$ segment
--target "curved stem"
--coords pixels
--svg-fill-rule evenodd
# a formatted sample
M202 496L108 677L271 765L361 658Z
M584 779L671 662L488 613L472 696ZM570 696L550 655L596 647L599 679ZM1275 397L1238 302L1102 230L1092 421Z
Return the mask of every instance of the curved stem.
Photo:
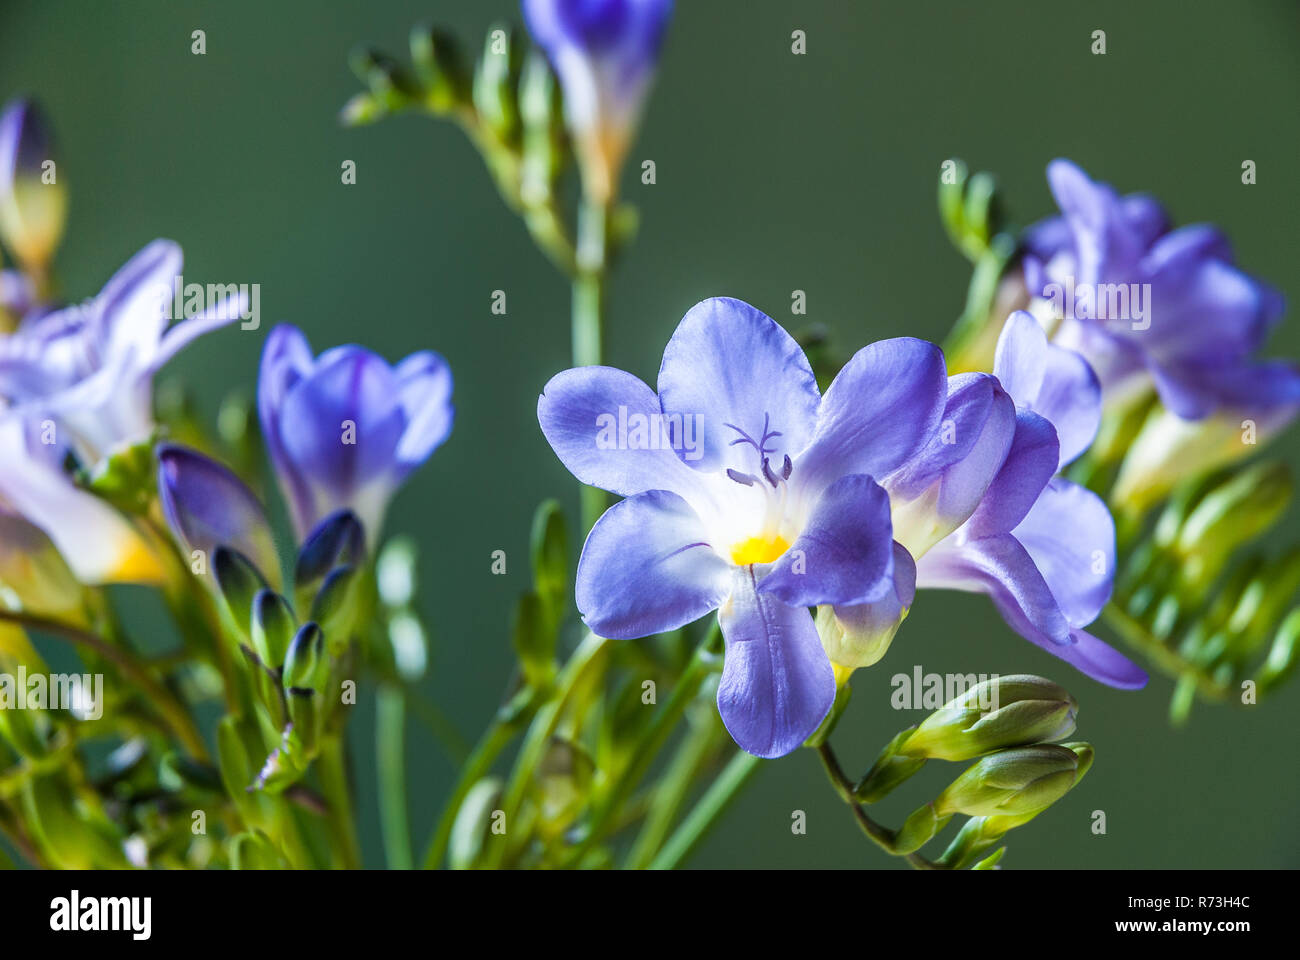
M829 743L823 743L816 748L831 782L842 799L849 805L860 828L874 842L889 854L895 856L899 855L894 848L895 840L894 832L874 821L854 797L854 784L845 774L834 752ZM917 869L942 869L937 864L916 853L902 855L910 865Z
M646 820L625 863L628 869L643 869L648 866L662 845L691 786L714 752L718 729L716 724L711 722L688 733L658 785L654 790Z
M209 756L206 746L188 711L165 685L154 679L147 668L126 650L111 644L94 634L58 620L10 611L0 611L0 621L10 622L57 637L88 648L116 665L124 675L137 684L141 692L163 718L176 737L196 759L207 761Z

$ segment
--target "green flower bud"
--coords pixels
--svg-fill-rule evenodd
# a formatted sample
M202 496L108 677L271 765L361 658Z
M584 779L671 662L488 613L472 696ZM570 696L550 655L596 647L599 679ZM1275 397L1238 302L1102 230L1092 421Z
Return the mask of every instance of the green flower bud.
M473 82L473 103L484 125L501 144L511 145L518 143L520 127L520 113L516 90L522 63L522 44L517 32L501 25L494 25L488 32L483 53L478 63Z
M1052 804L1073 786L1081 760L1070 748L1053 745L1038 745L1007 750L980 759L955 780L934 802L936 813L941 816L963 813L973 816L1018 815L1036 812Z
M493 820L503 815L498 810L502 789L502 782L497 777L487 777L477 782L466 794L455 817L451 831L448 848L448 864L453 869L466 869L472 867L478 859L494 825Z
M975 685L924 720L904 742L898 752L904 756L934 758L955 761L965 760L1005 748L1060 740L1074 731L1077 703L1065 689L1046 679L1030 675L1014 675L987 680Z
M320 625L327 639L331 655L337 656L346 648L356 624L363 618L366 605L366 571L357 568L344 566L336 568L328 575L310 606L310 618Z
M1283 462L1256 464L1239 472L1208 493L1191 512L1178 534L1174 549L1183 559L1180 575L1181 584L1199 594L1208 588L1237 549L1270 528L1286 508L1292 496L1293 485L1289 469Z
M330 572L337 568L359 566L366 558L365 534L355 514L349 510L339 510L324 519L308 534L299 551L295 566L295 595L300 609L308 608Z
M268 586L258 570L243 554L229 547L220 546L214 551L212 569L222 600L231 619L240 632L243 640L251 639L252 604L255 596Z
M286 690L318 691L325 682L329 664L324 652L324 635L317 623L308 621L298 629L289 645L284 664L283 683Z
M441 30L427 25L418 25L410 33L411 57L419 79L424 88L424 103L434 113L444 113L469 104L471 98L470 79L459 46L452 36Z
M1258 691L1260 695L1270 692L1286 680L1295 670L1297 664L1300 660L1300 608L1292 611L1283 622L1274 638L1266 661L1258 677Z
M57 168L51 133L39 108L29 100L19 99L10 102L0 114L0 238L27 270L39 275L44 273L62 237L66 221L68 196L62 171Z
M521 182L521 196L526 206L542 204L551 198L554 186L565 166L568 156L563 115L563 101L559 85L544 55L540 51L532 50L525 61L519 84L519 105L524 131Z
M419 95L417 86L407 72L392 58L380 52L368 50L356 50L349 58L349 64L357 78L367 85L375 103L384 109L391 111L403 108Z
M251 633L252 647L265 666L273 671L282 667L295 630L295 619L292 611L283 597L269 589L258 590L252 604Z

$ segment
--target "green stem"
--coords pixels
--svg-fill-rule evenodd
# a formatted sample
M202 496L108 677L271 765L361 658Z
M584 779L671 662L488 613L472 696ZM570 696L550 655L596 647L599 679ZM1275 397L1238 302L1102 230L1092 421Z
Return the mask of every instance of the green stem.
M607 206L584 200L579 206L576 269L572 282L572 306L571 323L572 357L575 366L598 365L603 362L603 349L608 249L607 227L609 211ZM581 513L583 534L590 529L609 504L605 491L584 486L581 490Z
M692 852L758 767L761 760L739 749L651 863L650 869L673 869Z
M891 855L896 856L894 832L874 821L855 798L855 785L845 774L829 743L822 743L817 750L829 779L842 799L849 805L859 826L866 836ZM902 855L907 862L916 869L941 869L935 863L916 853Z
M401 687L382 683L378 689L376 712L376 757L380 818L387 865L391 869L407 870L412 868L412 855L406 796L405 745L406 701Z
M1212 701L1221 702L1230 697L1230 691L1193 664L1149 635L1141 622L1129 614L1115 602L1110 602L1102 610L1102 618L1127 642L1141 652L1170 676L1181 681L1191 678L1199 692Z
M595 845L604 839L611 821L638 784L676 726L688 704L693 700L701 685L717 665L717 658L710 651L717 629L716 625L697 648L668 701L652 718L628 752L630 759L594 813L586 837L570 857L570 861L578 861Z
M456 816L468 792L492 767L499 755L525 725L531 721L537 705L530 701L522 710L511 712L508 720L499 718L486 730L462 767L460 777L439 818L424 859L425 869L438 869L444 861Z
M681 744L656 788L643 826L625 863L625 868L642 870L648 866L663 843L681 806L700 771L706 764L716 745L717 725L711 722L690 732Z
M346 768L344 739L340 733L326 737L322 742L318 763L322 792L328 804L332 838L339 864L346 869L358 869L361 865L360 846L352 811L352 806Z

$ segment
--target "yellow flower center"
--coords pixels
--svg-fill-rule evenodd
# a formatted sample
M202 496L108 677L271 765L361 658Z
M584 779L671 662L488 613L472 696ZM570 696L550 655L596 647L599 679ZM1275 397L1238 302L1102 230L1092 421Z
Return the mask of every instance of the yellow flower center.
M751 537L738 543L732 547L731 555L733 563L738 566L759 563L770 563L776 560L789 548L790 544L778 534L771 537Z

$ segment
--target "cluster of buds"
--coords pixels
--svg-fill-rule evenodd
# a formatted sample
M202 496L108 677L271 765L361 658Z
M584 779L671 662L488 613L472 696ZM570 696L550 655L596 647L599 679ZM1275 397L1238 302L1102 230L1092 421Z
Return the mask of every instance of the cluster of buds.
M265 576L249 558L227 545L218 545L213 556L213 576L231 632L251 672L258 701L282 736L255 781L257 788L279 790L297 781L315 757L330 717L326 693L333 675L346 660L350 640L372 600L366 588L368 578L364 532L352 512L341 511L326 518L305 541L296 560L293 603L269 585ZM306 612L302 620L295 611Z
M915 853L960 813L975 819L963 829L937 865L955 869L970 866L1008 831L1040 814L1072 789L1092 765L1093 751L1087 743L1058 743L1074 732L1078 704L1060 685L1032 675L1011 675L976 684L913 727L894 738L853 792L852 799L864 804L879 801L933 758L953 762L976 761L937 796L913 812L890 840L891 851L900 855ZM1001 855L1001 850L979 862L991 868Z

